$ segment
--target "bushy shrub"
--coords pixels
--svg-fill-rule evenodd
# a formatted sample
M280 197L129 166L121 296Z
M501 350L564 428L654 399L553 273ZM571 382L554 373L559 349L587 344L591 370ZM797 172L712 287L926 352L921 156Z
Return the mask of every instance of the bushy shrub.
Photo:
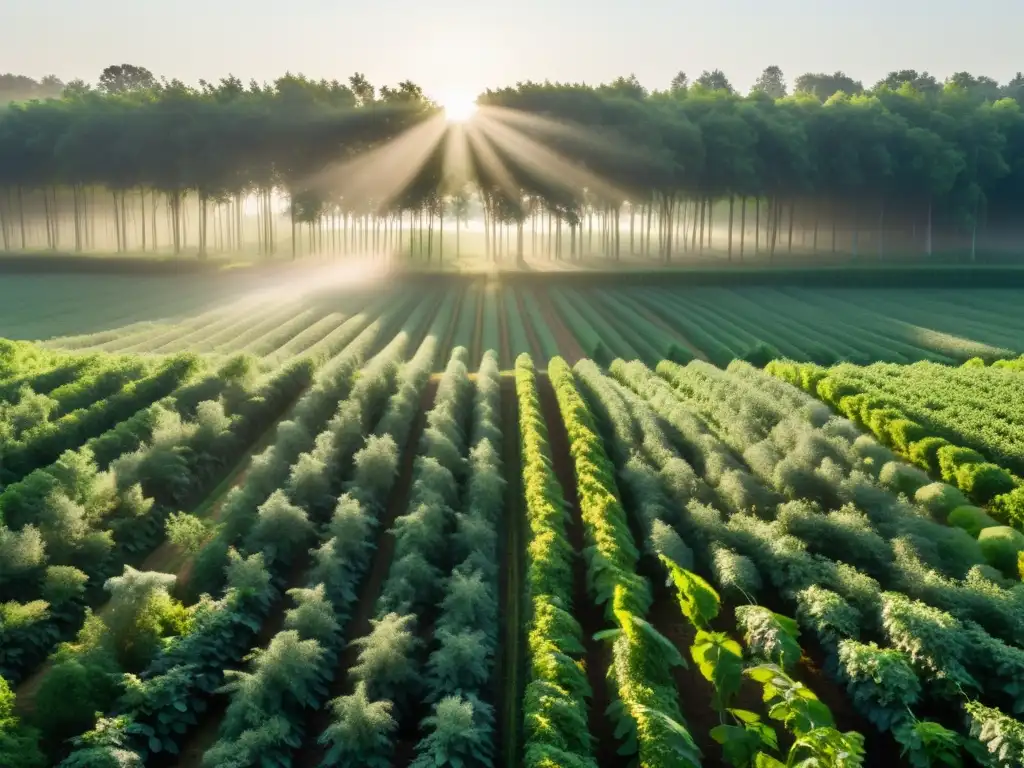
M7 768L43 768L49 763L38 747L38 735L36 731L22 725L14 714L15 695L4 678L0 676L0 764Z
M424 718L422 725L427 734L417 745L417 758L410 764L410 768L434 768L440 765L491 765L493 758L493 711L489 704L475 699L454 695L443 699L436 704L431 715Z
M962 465L973 464L981 464L985 462L985 458L978 452L970 448L949 444L938 449L937 456L941 477L946 482L955 483L957 472Z
M961 506L953 510L948 517L948 524L963 529L973 537L977 539L982 529L999 525L996 521L987 515L983 509L972 506Z
M62 645L55 654L53 666L44 677L36 696L34 724L38 726L48 741L56 743L92 727L96 711L108 711L118 694L117 680L121 671L115 656L115 650L110 633L102 619L93 615L88 615L74 642Z
M936 482L922 487L914 494L914 502L929 512L934 519L945 521L953 510L962 506L970 506L970 501L964 494L955 488L944 483Z
M846 638L857 639L861 628L861 613L837 593L816 585L812 585L797 593L797 618L800 624L814 633L824 648L835 651L840 641Z
M763 368L775 359L782 357L781 353L773 346L763 341L756 344L741 355L741 359L758 368Z
M305 546L314 535L314 529L304 509L291 503L283 490L276 490L259 508L256 521L246 540L246 549L251 552L263 552L271 560L288 561Z
M1024 534L1007 526L995 526L983 529L978 536L978 542L988 563L1004 573L1011 574L1016 570L1019 553L1024 550Z
M937 436L925 437L910 444L907 453L910 460L921 469L938 475L941 471L938 455L939 450L952 445L946 440Z
M353 695L339 697L330 702L334 720L319 738L319 743L326 746L325 764L334 765L340 768L390 768L394 743L392 735L399 725L392 715L393 703L388 700L372 700L368 697L366 683L360 680Z
M749 601L758 595L762 587L761 576L752 560L729 549L722 547L714 547L711 566L716 583L725 596L731 599L744 599Z
M921 684L906 654L894 649L880 649L874 642L865 644L852 640L841 640L838 649L838 669L850 695L854 706L859 712L883 732L891 729L897 724L908 717L911 708L919 699L921 692Z
M882 445L870 435L862 434L855 439L852 445L854 453L862 460L859 467L872 476L877 478L884 467L891 462L896 460L896 455L887 447Z
M887 422L887 434L892 445L903 454L907 452L911 444L926 437L927 431L918 423L906 418L897 418Z
M1005 524L1015 524L1019 527L1024 525L1024 486L1020 486L1007 493L994 497L989 505L989 509L992 515L997 516L999 520Z
M901 493L912 499L917 491L931 482L927 474L922 470L899 461L891 461L884 465L878 475L878 480L881 485L894 493Z
M210 530L206 523L200 518L185 512L171 512L165 524L165 530L168 541L187 553L192 554L198 552L209 536Z
M973 463L959 466L955 475L955 480L958 488L980 504L987 504L996 496L1010 492L1016 487L1016 483L1011 473L995 464L989 463Z

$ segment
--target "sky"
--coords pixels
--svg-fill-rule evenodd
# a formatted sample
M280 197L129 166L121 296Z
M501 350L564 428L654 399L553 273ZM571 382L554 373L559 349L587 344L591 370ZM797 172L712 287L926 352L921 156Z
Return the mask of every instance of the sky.
M1024 67L1018 36L1024 25L1024 2L1017 0L827 0L630 0L521 0L511 3L488 0L380 0L358 3L347 0L176 0L160 3L141 0L0 0L0 70L36 77L53 73L65 81L80 77L93 83L106 65L123 62L145 66L159 76L175 77L189 83L235 74L244 80L270 81L286 71L341 80L360 70L377 86L412 78L432 97L478 92L524 79L601 82L632 73L648 88L665 88L677 70L695 77L704 69L722 68L737 88L746 91L766 65L779 64L790 82L803 72L841 70L870 86L891 69L912 68L929 71L941 80L954 71L965 70L1004 82Z

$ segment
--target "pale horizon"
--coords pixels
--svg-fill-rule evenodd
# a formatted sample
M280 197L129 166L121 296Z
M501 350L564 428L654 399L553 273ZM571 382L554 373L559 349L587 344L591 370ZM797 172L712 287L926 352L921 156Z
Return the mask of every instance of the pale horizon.
M745 93L766 65L780 65L790 86L800 73L842 71L869 87L894 69L928 71L941 81L957 70L990 76L1003 84L1024 66L1017 54L1017 31L1024 27L1024 5L1006 0L980 0L968 14L950 0L869 0L847 10L821 9L822 3L782 0L768 7L749 0L730 0L708 8L665 0L643 0L630 6L629 15L609 2L524 0L511 10L460 0L451 0L445 11L405 0L357 8L356 4L298 0L284 12L266 0L206 2L180 0L169 14L165 7L120 0L95 0L87 5L69 0L7 0L0 34L1 70L38 79L51 73L65 82L78 78L94 83L106 65L129 63L145 67L159 77L176 78L190 84L232 75L268 83L287 72L342 82L359 70L377 87L411 78L433 99L455 92L473 94L525 80L600 83L633 73L648 89L664 89L680 69L694 79L704 70L722 69L736 88Z

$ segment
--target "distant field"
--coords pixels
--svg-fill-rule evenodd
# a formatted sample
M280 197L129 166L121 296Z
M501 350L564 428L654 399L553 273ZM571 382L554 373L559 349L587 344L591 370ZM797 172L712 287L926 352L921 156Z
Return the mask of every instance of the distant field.
M455 346L466 346L475 366L487 349L497 350L502 368L509 368L517 354L527 352L543 362L559 354L572 361L588 356L604 364L616 356L653 363L665 357L683 362L695 357L723 366L736 357L761 362L777 357L828 364L841 360L863 363L875 361L959 363L976 356L989 360L1019 354L1024 326L1024 289L915 289L677 286L673 284L574 283L564 280L504 280L486 277L420 281L411 278L344 288L319 288L314 280L301 286L250 275L172 276L65 276L7 275L0 283L0 337L45 341L50 348L160 354L187 351L216 356L248 351L277 364L317 346L330 345L331 334L356 314L423 335L428 327L441 329L442 361ZM418 327L405 327L410 317Z

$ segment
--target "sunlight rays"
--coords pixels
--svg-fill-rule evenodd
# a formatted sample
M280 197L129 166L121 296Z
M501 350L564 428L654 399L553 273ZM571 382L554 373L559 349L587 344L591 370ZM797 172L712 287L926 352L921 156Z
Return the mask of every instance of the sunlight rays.
M441 102L443 109L387 142L351 158L332 164L304 181L312 189L330 189L338 199L369 201L371 211L384 212L403 196L431 164L439 159L442 194L448 194L482 180L495 185L505 199L523 206L525 177L544 186L565 192L570 199L588 193L610 202L627 200L626 191L544 142L544 135L556 140L570 138L606 156L629 153L620 146L582 127L510 109L476 105L475 101L453 93Z
M306 182L313 187L324 185L337 191L340 197L374 201L377 211L383 210L406 191L446 135L447 126L443 115L435 115L382 145L326 168Z

